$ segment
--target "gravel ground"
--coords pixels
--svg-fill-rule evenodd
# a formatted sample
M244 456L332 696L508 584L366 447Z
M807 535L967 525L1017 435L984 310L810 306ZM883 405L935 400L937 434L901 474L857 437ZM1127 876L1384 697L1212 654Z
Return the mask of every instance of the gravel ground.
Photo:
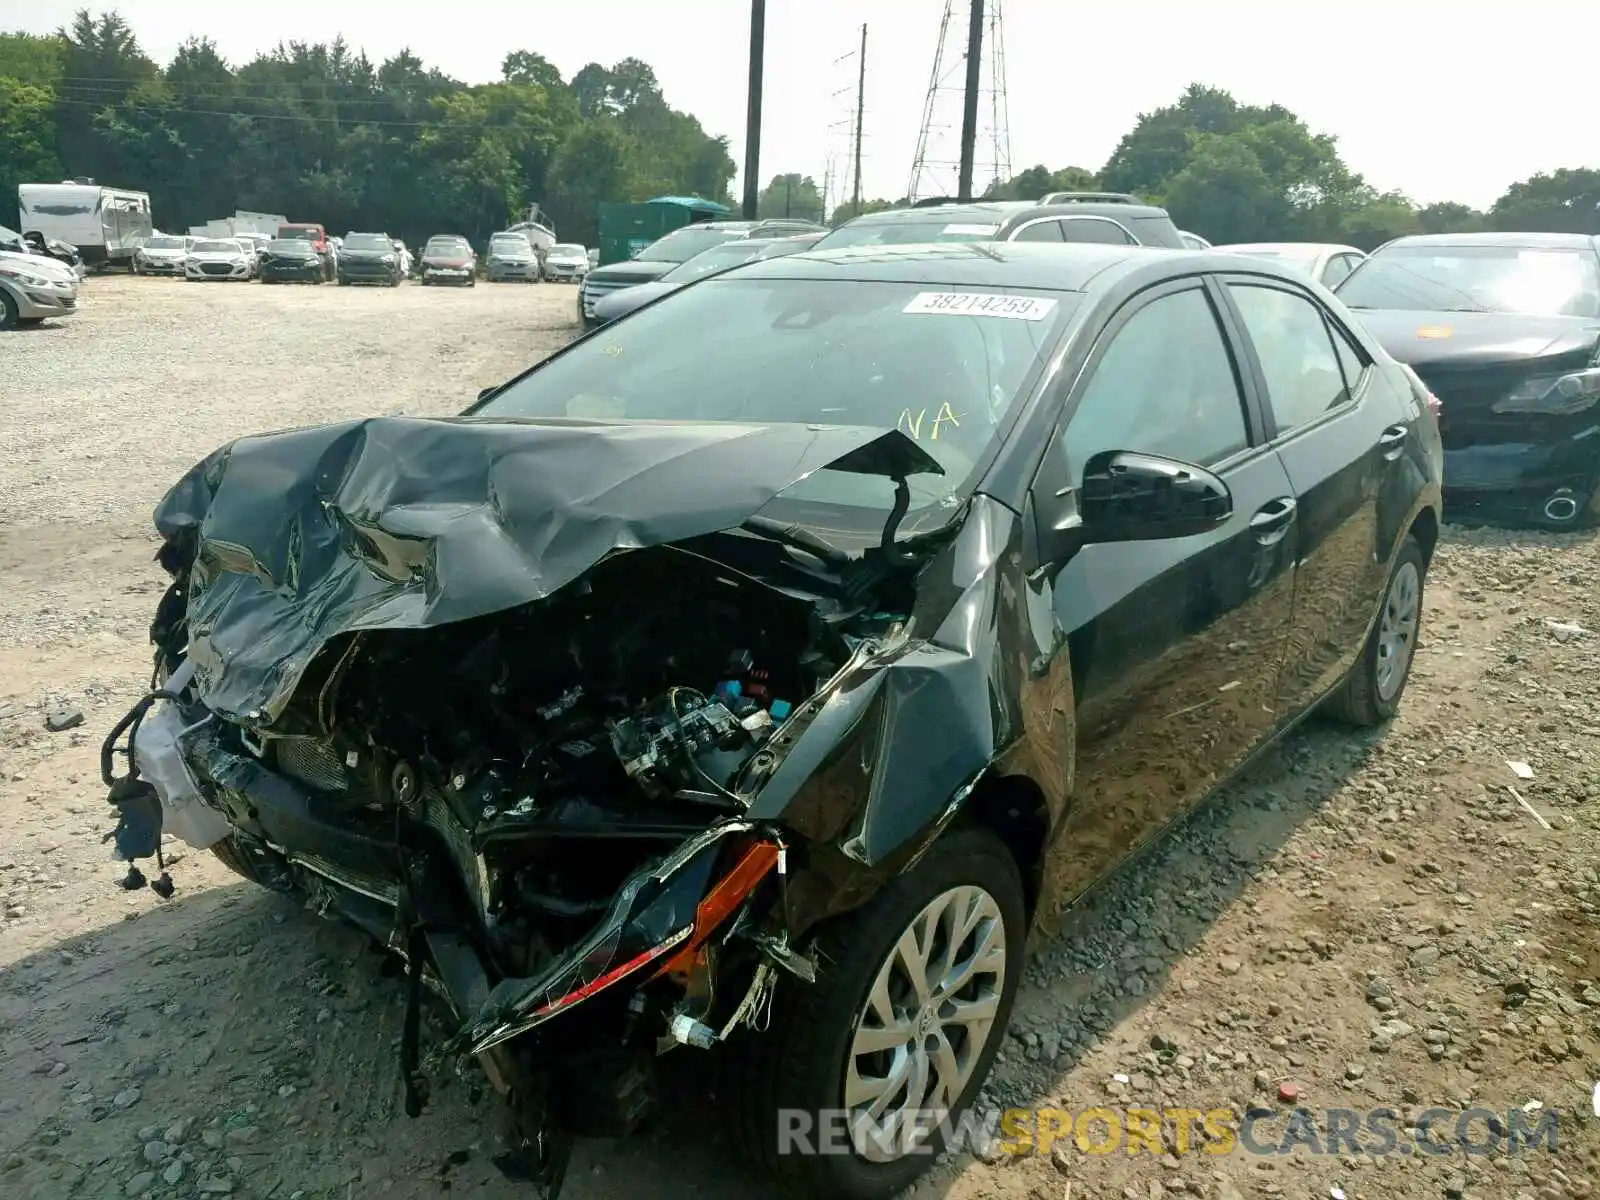
M490 1166L485 1101L471 1079L438 1078L429 1111L413 1123L399 1111L400 990L353 936L235 880L205 854L178 863L176 901L117 890L95 751L148 672L145 626L160 588L148 513L164 488L205 452L240 432L377 412L445 413L572 336L572 291L549 285L450 291L283 288L95 278L76 321L6 337L0 363L0 851L0 1194L32 1198L227 1195L287 1198L526 1196ZM1600 1196L1600 1139L1590 1097L1600 1073L1600 577L1596 538L1447 529L1430 579L1425 636L1402 717L1362 738L1313 723L1097 895L1030 964L1014 1031L986 1098L991 1104L1091 1108L1395 1107L1404 1125L1430 1106L1556 1112L1557 1152L1286 1156L1190 1152L1086 1154L1068 1138L1050 1152L1014 1157L990 1145L946 1163L916 1194L953 1200L1112 1197L1550 1198ZM583 1145L566 1194L576 1197L762 1196L765 1190L728 1157L712 1109L680 1080L682 1099L657 1131L625 1145ZM50 733L47 713L79 709L84 725ZM1276 1142L1282 1119L1256 1137Z

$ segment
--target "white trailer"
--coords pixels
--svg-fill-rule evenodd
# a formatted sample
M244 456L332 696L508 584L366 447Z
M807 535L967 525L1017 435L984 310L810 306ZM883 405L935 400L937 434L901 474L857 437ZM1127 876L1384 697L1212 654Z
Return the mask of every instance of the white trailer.
M68 181L52 184L22 184L17 188L22 232L38 232L48 238L57 238L76 247L86 264L130 264L137 249L153 232L149 195L145 193L101 186L92 182Z

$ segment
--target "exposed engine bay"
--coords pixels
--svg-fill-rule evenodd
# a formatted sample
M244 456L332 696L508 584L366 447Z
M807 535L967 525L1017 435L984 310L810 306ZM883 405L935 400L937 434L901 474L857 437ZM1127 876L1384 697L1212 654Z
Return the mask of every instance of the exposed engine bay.
M539 1141L559 1092L562 1130L611 1136L629 1131L647 1111L651 1059L670 1044L708 1046L754 1018L780 967L807 978L815 968L789 948L772 911L788 859L783 831L744 820L750 799L780 758L767 746L788 720L847 663L902 627L897 618L774 587L684 547L658 547L609 558L552 597L502 613L432 629L362 632L326 647L271 730L250 730L183 699L183 620L158 621L158 663L178 689L143 731L137 718L129 734L152 745L179 744L198 800L226 818L228 853L261 883L306 895L316 909L337 912L407 959L416 985L427 975L462 1025L451 1049L476 1056L506 1093L535 1177L557 1183L563 1157ZM541 1044L538 1025L581 1000L578 1020L604 1023L600 1036L565 1035L558 1051ZM409 1112L420 1112L424 1089L414 1015L403 1048ZM174 770L143 755L148 777L173 779ZM610 982L636 973L635 987L599 995Z
M602 915L626 876L715 822L744 812L743 794L763 772L760 749L797 703L813 694L849 658L849 645L808 606L694 555L665 549L613 559L549 600L505 614L438 629L359 635L300 699L316 707L290 714L322 727L318 734L260 738L239 730L241 746L277 772L317 792L319 811L348 828L388 840L398 829L447 851L469 910L480 917L497 960L508 973L530 975Z

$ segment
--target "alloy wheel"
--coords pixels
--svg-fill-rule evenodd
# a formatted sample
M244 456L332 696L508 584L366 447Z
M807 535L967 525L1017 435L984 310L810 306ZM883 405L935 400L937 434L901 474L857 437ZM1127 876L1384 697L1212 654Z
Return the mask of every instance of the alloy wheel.
M949 888L925 906L893 946L879 968L852 1031L843 1089L853 1145L862 1157L878 1163L893 1162L916 1150L961 1099L989 1042L994 1036L1005 983L1008 952L1003 914L995 898L979 886Z
M1405 679L1415 648L1420 606L1420 574L1414 562L1406 561L1401 564L1390 583L1380 620L1376 669L1376 683L1380 697L1387 702L1394 697Z

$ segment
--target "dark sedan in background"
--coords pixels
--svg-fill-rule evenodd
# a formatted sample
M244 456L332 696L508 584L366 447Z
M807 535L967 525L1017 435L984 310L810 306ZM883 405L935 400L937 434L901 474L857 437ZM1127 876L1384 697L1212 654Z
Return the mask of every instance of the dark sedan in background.
M617 319L696 280L755 261L797 253L813 244L824 235L820 232L796 237L738 239L712 247L674 268L656 281L637 285L603 296L595 306L595 324L604 324Z
M337 271L339 284L370 283L393 287L399 286L403 277L403 268L392 237L382 232L367 233L353 232L346 235L338 255Z
M420 277L423 285L452 285L474 287L476 282L477 257L466 237L455 235L436 235L429 238L420 255Z
M738 1062L718 1105L726 1126L767 1167L815 1197L888 1200L934 1164L947 1124L973 1103L1004 1039L1030 944L1074 900L1320 705L1354 725L1377 726L1398 711L1412 661L1439 518L1440 445L1424 392L1326 290L1274 264L1203 251L993 244L808 251L727 271L578 341L482 397L463 420L387 417L243 438L195 465L158 506L159 560L174 577L151 628L162 691L140 700L101 749L124 858L155 857L163 822L240 873L404 948L410 986L398 1054L410 1114L423 1108L420 996L431 981L453 1010L452 1054L476 1058L509 1101L519 1171L558 1183L573 1135L629 1133L648 1113L661 1048L719 1046ZM842 1153L782 1154L783 1113L844 1109ZM119 747L149 769L114 777Z
M1403 237L1381 246L1338 289L1338 294L1396 359L1411 366L1440 402L1447 503L1453 513L1559 529L1594 523L1600 512L1600 238L1585 235L1486 233Z
M298 282L321 284L325 277L323 260L310 241L299 238L270 240L259 254L259 277L263 284Z

